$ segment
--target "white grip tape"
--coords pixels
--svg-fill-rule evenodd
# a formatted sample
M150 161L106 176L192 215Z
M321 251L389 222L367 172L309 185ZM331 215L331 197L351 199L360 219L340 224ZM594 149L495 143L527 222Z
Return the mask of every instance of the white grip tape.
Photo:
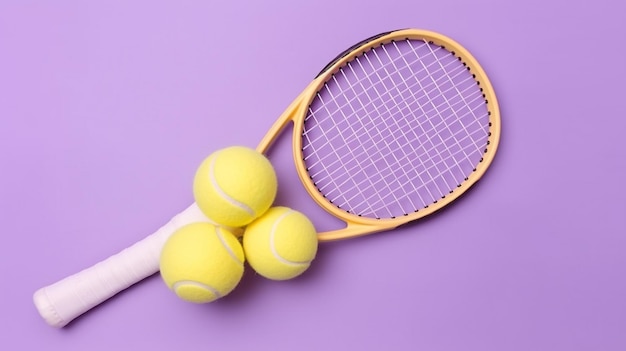
M116 254L84 270L36 291L33 297L34 303L40 314L47 323L54 327L63 327L77 317L123 290L159 271L159 259L162 247L171 234L187 224L195 222L210 222L195 203L174 217L166 224L153 234Z

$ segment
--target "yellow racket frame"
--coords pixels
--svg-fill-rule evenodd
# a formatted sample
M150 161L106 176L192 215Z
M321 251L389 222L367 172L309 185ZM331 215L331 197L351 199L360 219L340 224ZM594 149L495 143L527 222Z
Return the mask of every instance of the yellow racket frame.
M450 38L435 32L417 29L405 29L392 32L372 40L356 48L335 62L311 82L304 90L287 108L273 125L258 145L256 150L262 153L266 153L278 136L290 122L293 122L293 158L299 178L309 194L319 205L332 215L346 222L346 228L317 233L320 241L330 241L351 238L363 235L389 230L428 215L442 208L459 197L482 177L494 158L500 140L501 124L499 107L494 90L486 74L475 58L463 47L458 43ZM308 108L316 94L322 87L339 69L358 56L374 47L387 43L406 39L423 40L445 48L465 63L482 87L489 113L489 142L483 156L483 160L476 165L476 171L472 172L464 182L450 194L425 208L407 215L391 219L376 219L358 216L347 212L338 208L323 197L310 179L303 159L302 148L302 133Z

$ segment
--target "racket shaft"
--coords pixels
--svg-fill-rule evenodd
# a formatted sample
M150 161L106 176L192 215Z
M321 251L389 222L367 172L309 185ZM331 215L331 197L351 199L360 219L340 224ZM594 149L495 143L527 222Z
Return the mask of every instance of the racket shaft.
M34 302L40 314L47 323L54 327L63 327L77 317L110 298L121 291L157 272L159 268L159 257L163 246L168 237L181 227L189 223L208 220L201 212L197 206L194 204L174 217L166 224L153 234L116 254L84 270L38 290L33 296Z

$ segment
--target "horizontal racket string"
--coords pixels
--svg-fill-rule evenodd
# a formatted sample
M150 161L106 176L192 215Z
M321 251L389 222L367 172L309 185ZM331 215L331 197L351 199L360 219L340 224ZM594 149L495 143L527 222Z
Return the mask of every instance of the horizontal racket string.
M308 120L331 118L338 113L344 121L361 121L360 125L344 122L352 134L348 135L338 130L325 131L322 127L324 120L315 121L311 128L306 127L303 136L306 140L303 149L314 148L329 149L333 157L329 162L322 158L308 164L312 178L322 193L338 206L348 211L378 218L383 217L382 211L390 217L408 213L426 207L458 186L477 163L470 156L480 151L484 145L480 138L487 133L486 123L479 123L487 117L486 108L481 115L478 110L484 107L486 101L476 104L483 96L472 77L452 53L424 42L416 49L408 39L407 44L416 60L407 60L408 53L392 42L398 57L393 59L389 44L370 50L351 62L339 71L348 86L346 90L334 75L324 88L332 101L324 101L322 94L318 93L319 109L309 108ZM348 146L353 138L364 133L368 139L360 145L358 153ZM406 168L401 165L414 159L431 164L423 164L423 170L417 171L418 167ZM327 147L338 138L348 156L341 156L335 147ZM454 131L450 125L469 116L474 117L471 123L460 123L461 129ZM342 104L337 98L346 92L351 92L354 96ZM427 57L418 53L425 45L434 62L426 62ZM460 154L471 167L465 171L457 159ZM306 159L320 157L319 151L309 150ZM366 176L359 180L351 176L341 177L356 172ZM449 131L447 137L435 132L443 127ZM379 142L366 147L366 142L379 137ZM399 132L393 139L388 139L384 133ZM376 89L375 84L382 84L385 88L383 94ZM432 112L441 117L438 123L432 121ZM410 77L402 76L401 70L410 69ZM339 88L339 94L334 94L329 84ZM451 152L450 141L454 141L457 151ZM374 178L366 172L368 167L376 173ZM378 158L368 160L375 152L379 148ZM419 75L424 73L430 82L419 79ZM404 96L408 92L411 96L411 101L407 102ZM410 211L404 208L403 201L408 201ZM382 73L393 86L388 88ZM443 57L436 57L439 50L444 50ZM326 139L326 144L319 146L319 139ZM329 107L331 102L338 106L331 111ZM393 80L394 75L401 78L401 83ZM359 118L360 112L365 112L367 118ZM427 143L422 140L418 133L425 135ZM463 73L465 80L455 82ZM478 129L468 130L474 124L478 125ZM426 98L426 104L421 104L418 100ZM422 67L419 71L413 67L417 64ZM446 96L453 89L454 97ZM420 97L416 96L415 89L419 89ZM443 101L438 103L434 100L442 97ZM411 150L403 150L403 146L409 146ZM384 114L393 124L383 119ZM372 92L376 92L376 97L371 99ZM343 163L347 157L351 164ZM447 81L451 87L443 87ZM425 117L426 121L419 121L420 117ZM435 156L429 155L434 151L438 152ZM400 139L407 141L401 146ZM354 185L346 190L348 183ZM450 62L441 62L450 57ZM396 155L401 150L405 155ZM465 140L471 141L464 147ZM314 133L321 133L316 139ZM403 106L396 104L398 99ZM319 116L323 112L328 116ZM414 78L414 82L407 81Z
M363 156L367 155L370 151L376 147L376 145L372 145L369 147L364 149L359 153L354 156ZM432 128L428 129L422 129L423 132L427 133L435 130L445 122L441 121ZM475 132L469 133L462 138L456 138L459 142L463 141L468 138L473 134L483 130L476 130ZM360 132L367 132L367 125L364 125L354 132L357 134ZM456 134L452 134L443 141L447 141L457 136L460 132L456 132ZM439 145L434 145L426 150L427 153L435 149ZM322 162L320 161L312 164L309 167L313 168L318 164ZM340 160L336 160L327 166L331 166L335 164L340 162ZM342 136L340 135L327 139L331 141ZM323 170L319 172L310 174L314 177L323 172ZM380 123L372 126L375 127L381 124L384 124L384 121ZM323 137L320 137L312 141L317 141ZM324 98L319 97L320 101ZM473 100L481 99L479 97ZM309 157L305 158L308 160ZM372 123L374 121L369 121Z
M427 130L422 128L422 130L428 137L428 132L430 132L437 129L440 125L444 123L444 121L440 121L436 126L431 123L432 128ZM366 155L370 151L372 150L368 150L375 147L376 145L372 145L369 149L363 149L363 151L359 154L353 155L356 160L358 157ZM354 132L355 135L361 132L367 132L368 129L366 125L362 125L360 129ZM469 102L471 103L478 100L482 98L482 94L476 94L476 97ZM452 134L447 138L443 142L447 141L455 137L458 133ZM458 141L462 141L470 137L469 132L466 136L460 139L457 138ZM340 137L343 135L338 133L338 135L328 139L329 141L333 141L334 138ZM434 145L429 149L425 151L428 153L434 149L438 145ZM339 108L340 113L342 113L344 118L346 118L345 114L341 110L341 108ZM438 109L432 109L424 111L429 112ZM318 175L314 172L311 176L315 177ZM323 101L323 97L319 96L319 100ZM324 134L317 139L324 138ZM380 121L380 125L384 123L384 121ZM340 162L340 160L336 160L335 163ZM312 164L311 167L313 167L317 164ZM315 142L317 140L311 140L311 142ZM334 97L331 93L331 98L335 98ZM390 114L391 113L388 108L387 110ZM331 118L331 116L327 116L326 118ZM405 155L406 158L411 155ZM326 108L327 112L331 112ZM333 166L332 162L329 166ZM349 169L346 171L350 171L353 169ZM472 122L477 124L477 121ZM409 106L406 108L410 110ZM315 113L312 111L310 112L313 114ZM326 87L327 91L328 89L327 85ZM327 106L325 103L323 106ZM321 187L320 190L324 190ZM398 111L402 112L403 110ZM459 103L455 103L455 105L457 104ZM419 156L423 156L423 154ZM424 126L419 126L422 127Z
M466 107L470 108L463 94L459 90L457 84L452 84L452 88L453 87L461 98L464 103L465 103ZM444 98L444 100L454 114L458 119L459 117L455 110L451 106L449 100ZM441 96L446 96L442 92L437 84L435 84L435 80L433 79L432 75L428 75L431 79L440 92ZM445 71L445 69L442 65L440 60L436 60L437 64L441 67L442 71ZM434 51L430 45L426 45L429 49L434 56ZM467 134L467 130L464 124L461 125ZM474 145L477 149L478 146L473 139ZM413 52L417 55L415 49L412 45ZM449 78L451 83L453 83L453 79L450 79L448 75L445 76ZM394 42L394 44L397 49L397 46ZM479 119L475 118L476 122ZM450 129L448 125L445 126Z
M427 204L430 202L435 202L438 200L438 196L433 195L427 186L435 181L435 178L424 179L423 175L430 173L430 169L428 168L421 172L417 172L412 175L407 174L402 167L406 181L399 183L399 187L402 188L413 183L411 179L412 177L416 177L421 180L421 185L414 187L415 194L419 197L423 204ZM387 163L387 168L381 169L375 166L377 171L383 177L381 178L384 182L387 171L391 171L394 164L399 164L405 161L409 161L411 154L405 154L401 159L395 158L395 163L391 164ZM406 198L410 202L413 209L419 209L411 199L412 193L406 193L399 197L394 195L396 193L391 193L397 203ZM320 191L329 197L346 183L352 179L348 179L342 183L337 184L335 189L328 192L325 192L325 188L333 184L328 184L319 188ZM433 151L437 147L434 144L431 148L423 150L422 154L417 154L417 158L419 159ZM423 188L426 189L431 199L428 201L424 201L424 198L420 195L419 190ZM376 192L372 197L365 198L362 202L355 205L353 207L358 208L365 204L370 202L374 196L378 195ZM445 164L447 160L452 159L454 155L450 155L442 158L433 165L441 163ZM361 163L350 168L345 171L349 173L357 169L362 168ZM368 207L370 209L379 203L383 203L384 199L378 196L378 200ZM361 154L354 155L358 160L358 156L362 156L368 153L369 149L365 149ZM442 172L450 172L453 166L451 165L445 168ZM351 198L346 199L346 203L350 203L359 195L356 195ZM435 183L436 186L440 194L447 193L441 190L441 188ZM443 140L444 143L456 136L452 135ZM391 185L385 182L385 186L391 191ZM355 184L358 187L362 187L363 181ZM471 137L467 135L461 139L457 140L461 141ZM370 181L370 185L374 186L376 184L372 184L369 178L366 180ZM321 179L332 177L332 174ZM446 181L449 188L453 187ZM376 165L375 159L372 163ZM454 163L458 168L458 163ZM382 129L381 133L385 133ZM386 147L390 147L387 143ZM391 212L389 216L393 216ZM370 149L374 147L374 144Z
M434 111L439 111L439 112L443 111L439 109L444 103L440 104L429 109L425 109L421 108L424 113L427 114ZM338 106L337 110L341 110L342 108L350 106L351 103L358 99L357 95L342 105L337 104ZM309 114L314 115L321 109L323 109L327 112L331 112L326 105L322 105L317 111L312 110L314 109L309 108ZM374 101L370 101L366 104L361 106L358 110L355 110L352 112L357 113L361 110L367 111L367 107L370 105L374 105ZM418 85L418 83L414 83L413 85L408 86L403 90L398 92L400 95L408 91ZM482 99L482 95L479 91L475 91L476 97L469 103ZM386 103L390 102L395 97L389 96L389 98L385 100L384 97L381 97L381 102ZM303 135L306 136L312 131L310 130L306 130ZM462 93L473 88L474 87L469 87L464 89ZM305 150L312 146L309 144L304 147ZM448 92L453 89L451 88L443 91L444 93ZM464 69L460 69L459 75L465 71ZM341 83L337 83L335 76L333 78L338 86ZM454 106L462 102L457 102L451 105ZM326 90L328 90L328 85L325 85ZM316 139L312 139L311 142L317 141ZM328 116L325 118L330 118L333 116ZM425 91L428 93L433 91ZM403 112L402 108L399 112ZM360 81L356 83L361 84ZM330 95L333 93L329 91ZM409 106L406 107L410 110ZM318 95L319 98L319 92Z
M439 93L440 96L445 96L440 87L436 82L432 75L427 75L431 80ZM456 112L452 107L448 99L444 98L445 105L447 105L457 119L460 118ZM452 83L452 86L460 96L462 101L465 103L466 107L470 108L469 107L464 97L460 93L456 85ZM439 115L442 115L438 108L434 104L431 98L428 102L432 105L434 110L438 111ZM441 67L441 71L445 72L445 67L441 64L440 60L434 60ZM448 130L452 134L454 134L447 123L442 123ZM463 148L461 148L465 158L469 160L469 157ZM436 129L433 124L431 119L427 119L432 127L432 131ZM426 44L425 46L428 47L432 55L435 56L434 52L430 46ZM445 144L440 134L436 133L440 140L442 144ZM384 46L382 46L383 49L389 58L390 58L389 54L386 50ZM413 46L410 46L417 57L418 55ZM400 50L394 41L393 44L400 53ZM393 63L392 59L391 62L395 69L398 70L398 67ZM424 88L419 82L416 78L416 80L423 91ZM445 76L447 78L452 82L452 80L447 73ZM418 105L424 114L423 105ZM406 86L406 80L401 75L403 82ZM413 91L411 91L412 96L415 100L416 98ZM458 146L461 146L458 140L455 138L454 140L456 141ZM377 56L375 49L371 51ZM442 118L442 121L445 122L446 118ZM460 167L457 162L456 166L460 168ZM419 62L424 66L423 62ZM415 74L412 70L410 71ZM464 126L465 131L467 131ZM408 66L410 70L410 66ZM430 134L426 134L427 136Z
M448 167L447 171L451 170L449 168ZM442 193L442 192L439 188L439 192ZM389 147L388 143L386 146ZM381 170L379 169L378 169L379 171ZM432 198L432 193L431 196ZM390 164L389 166L391 166ZM415 207L414 205L413 207ZM405 83L406 85L406 82ZM444 171L445 173L445 170ZM420 177L421 179L421 176ZM449 184L448 185L449 187Z
M380 98L381 102L386 103L391 102L391 100L416 87L419 83L417 82L400 91L399 89L397 96L389 96L389 98L385 100L382 96ZM445 112L445 109L441 111L440 107L445 104L445 102L427 109L420 107L425 115L434 111ZM352 99L348 100L342 105L337 104L339 112L343 108L351 106L349 105L360 97L356 95ZM368 106L375 104L376 100L370 100L367 104L362 104L360 108L352 112L357 113L361 110L367 111ZM482 98L482 93L478 90L474 89L475 97L469 103L481 100ZM310 139L308 144L303 147L304 150L312 146L312 144L325 136L322 134L318 139ZM330 114L325 118L327 119L332 118L332 111L328 110L327 104L323 104L319 109L323 109ZM453 79L463 74L466 70L461 66L458 70L457 74L451 77ZM309 108L309 118L313 117L318 111ZM362 81L366 79L371 79L368 75L366 77L356 82L356 84L362 85ZM473 86L469 86L460 92L463 93L474 88ZM303 133L303 136L307 136L312 130L308 130ZM333 75L333 79L339 87L340 84ZM434 85L431 81L430 85L423 86L424 89ZM466 81L473 81L472 77L466 77ZM448 92L454 88L448 88L447 90L441 91L444 93ZM460 101L451 105L454 106L464 102ZM431 93L434 89L429 91L425 89L426 94ZM332 96L332 93L328 89L328 85L325 85L325 89L327 89ZM323 120L317 123L319 124L323 123ZM474 110L480 106L472 108ZM410 106L406 108L410 111ZM304 159L307 160L310 155ZM405 111L403 109L398 112ZM365 128L363 125L361 129ZM433 131L431 129L427 131ZM358 132L362 130L357 130Z
M336 109L342 113L344 118L348 118L341 111L344 107L349 106L352 102L358 98L356 95L352 100L349 100L343 105ZM309 139L309 145L304 146L304 150L310 147L312 143L314 143L320 139L325 138L326 134L322 134L319 138L315 139ZM326 103L324 103L321 108L325 109L329 115L324 118L328 119L332 118L331 111L328 110ZM471 103L482 99L482 95L480 93L476 93L474 98L469 102ZM433 126L436 127L426 130L423 129L424 132L427 133L436 129L445 121L441 121L436 125ZM429 112L436 111L442 104L428 110L421 109L424 111L424 114L428 114ZM363 132L367 130L367 125L364 125L359 128L361 129L356 130L354 134L359 134L357 133ZM362 156L366 154L369 150L365 149L361 154L355 156ZM333 141L333 139L341 136L341 134L340 134L328 139L328 141ZM406 91L418 84L416 83L403 90ZM309 109L310 115L315 115L316 111ZM382 102L387 103L394 97L390 97L388 100L384 100L384 97ZM310 130L304 133L303 135L308 137ZM323 98L318 94L318 99L323 100ZM460 68L460 72L462 73L466 70ZM306 160L313 155L308 155L310 156L305 157L305 161ZM313 163L310 167L314 167L317 163ZM333 99L335 97L332 96L332 92L328 91ZM323 123L324 121L323 119L317 123ZM398 111L403 113L404 108ZM469 87L464 90L468 90L473 87ZM373 101L371 101L367 104L373 104ZM328 86L326 84L325 88L328 90ZM406 109L411 110L408 105ZM454 106L460 102L458 102L452 105ZM340 162L340 160L336 160L335 162ZM359 112L357 109L354 113ZM316 174L312 174L312 176L316 176ZM364 107L359 108L364 110ZM335 84L340 85L338 82ZM336 78L332 78L336 81ZM474 111L477 108L473 108ZM382 120L381 123L385 123ZM452 138L455 135L451 135ZM373 144L372 147L376 147Z
M447 157L441 158L433 163L429 168L425 168L423 171L414 173L411 177L405 172L404 173L407 180L399 183L399 187L402 188L413 183L412 177L416 177L421 180L421 185L415 187L414 190L418 191L423 188L427 191L431 198L429 201L424 201L423 197L417 191L416 194L424 204L431 202L435 202L440 198L432 194L432 193L427 187L430 183L434 183L436 179L433 177L424 181L423 175L429 176L431 168L439 164L447 164L446 161L453 159L453 155L449 154ZM388 166L382 170L377 168L377 172L382 176L383 181L390 170L391 172L394 165L388 163ZM407 199L414 205L410 198L413 195L410 193L406 193L399 197L395 197L396 201ZM319 188L320 191L330 198L333 193L339 191L335 189L325 193L324 189L331 185L327 185ZM405 161L409 161L412 155L406 154L402 158L394 160L399 164ZM435 148L432 147L417 155L417 159L429 154ZM454 165L458 167L458 163L455 162L452 166L450 165L440 172L451 172ZM356 208L360 207L365 202L372 200L372 197L368 197L362 202L353 206ZM346 184L349 180L345 180L345 181L336 185L337 189ZM356 166L346 170L347 172L351 172L360 167ZM345 200L349 204L357 195ZM363 182L358 182L355 186L360 187ZM374 205L383 201L383 199L379 197L379 202L373 203ZM441 194L445 193L435 184ZM333 177L330 175L321 179L322 180ZM449 188L453 188L451 184L446 181ZM388 189L392 190L389 184L386 183ZM444 140L444 142L454 137L452 136ZM413 205L414 209L418 209L418 207ZM376 162L372 162L375 168ZM469 135L462 140L469 138Z
M367 79L367 80L371 81L371 76L377 74L377 71L372 71L354 83L355 84L363 85L363 81ZM435 87L436 82L432 82L422 87L427 94L432 92L438 87ZM398 90L398 95L394 97L396 97L404 93L417 86L419 82L415 82L413 85L407 86L402 90ZM461 75L467 70L462 66L457 65L458 71L450 78L454 79ZM428 68L436 64L432 63L422 68L420 71L415 72L416 75L421 73L428 72ZM355 95L352 99L345 101L347 102L338 108L341 108L348 106L352 101L358 97ZM420 62L419 56L417 59L407 64L407 66ZM363 108L367 107L375 102L374 100L370 100ZM430 112L436 110L441 106L436 106L436 108L431 108L430 110L426 110L426 112ZM473 81L472 76L467 76L465 80L468 81ZM455 64L455 62L451 61L446 66L450 65ZM443 92L446 92L453 89L452 87ZM425 90L432 87L436 88L431 90ZM305 135L311 131L304 131ZM323 104L321 108L325 108ZM329 86L325 85L326 89ZM383 102L390 102L388 100ZM394 64L391 61L390 64ZM332 79L335 79L334 75ZM394 98L390 96L390 99ZM314 113L318 111L312 111Z
M422 184L414 189L418 190L422 188L426 188L429 193L431 197L431 202L435 201L439 198L435 196L425 187L434 180L432 179L423 180L422 175L428 172L428 169L417 173L412 176L417 176L421 180ZM361 164L358 160L361 156L366 156L372 148L376 147L376 145L372 145L368 148L363 149L361 153L357 154L352 153L352 157L358 164L345 170L348 173L350 173L356 169L360 168ZM401 197L397 197L393 200L399 201L405 198L410 202L414 209L419 208L412 201L410 198L410 194L405 194ZM417 158L420 159L431 152L435 149L437 145L433 144L430 149L425 149L422 153L417 155ZM395 160L395 164L399 164L402 162L407 161L413 155L409 154L405 154L402 158L399 159L394 156ZM367 134L371 139L372 135L369 132L369 128L366 128L366 125L362 125L360 129L352 134L358 134L359 132L363 132ZM378 173L383 174L387 171L390 171L393 164L387 164L387 167L384 169L377 169ZM404 183L400 183L400 188L411 183L409 175L405 172L404 176L408 179ZM337 188L341 188L347 182L352 179L348 179L341 183L337 184L334 190L337 190ZM333 185L330 183L325 186L320 187L319 190L323 193L325 193L325 188L331 185ZM386 131L393 127L385 125L386 129L384 130L379 130L379 134L382 134ZM453 157L450 154L449 156L441 159L440 164ZM417 191L417 195L424 204L429 203L424 200ZM455 135L451 135L443 141L444 143L449 140L455 137ZM439 125L433 126L430 131L435 129L445 122L441 121ZM466 136L457 140L461 141L470 137L471 136L467 135ZM319 179L323 180L327 178L332 177L332 174L328 174L330 175ZM333 193L333 188L331 191L327 192L326 195L329 196ZM402 128L395 128L405 135ZM343 134L338 134L338 136L334 136L333 138L339 137L343 138ZM349 204L354 198L354 197L346 200ZM311 175L314 179L320 172ZM363 183L356 183L357 187L361 187ZM364 203L359 203L353 207L359 207ZM379 119L379 125L386 123ZM439 188L437 184L437 187L440 193L444 193ZM445 170L450 171L451 165ZM429 131L424 131L427 136ZM323 103L323 99L320 95L320 99ZM366 198L367 201L371 200L371 198ZM386 146L389 148L389 144L387 142ZM401 127L397 123L396 124L397 127ZM337 160L333 164L338 162L341 160ZM382 202L382 197L378 199ZM371 162L375 165L376 161ZM388 108L387 109L388 112L391 113ZM339 109L340 113L344 113ZM418 136L414 134L415 138ZM416 132L412 129L413 133ZM345 118L345 114L342 116ZM409 122L408 118L406 122ZM383 175L383 179L385 179L384 175ZM389 187L389 184L385 184ZM372 186L375 184L371 184ZM377 125L373 126L376 127Z
M441 189L438 189L440 193L442 193ZM387 144L386 145L389 149L389 145ZM383 68L386 70L386 69L384 66ZM406 81L403 82L406 84ZM370 59L366 57L368 60ZM415 207L414 205L411 207ZM376 54L376 52L373 53ZM379 169L378 169L379 171L381 170ZM351 199L347 200L350 201L350 200ZM380 62L380 57L379 60ZM449 172L449 167L448 170ZM431 196L432 198L432 193ZM390 164L389 166L391 166ZM376 73L377 75L377 72ZM445 173L445 170L444 171ZM421 176L420 177L421 179ZM448 185L449 187L449 184ZM397 201L397 198L396 199Z
M426 168L423 173L417 173L418 177L422 183L419 187L413 187L414 193L419 194L419 189L425 188L431 196L433 202L437 202L437 197L433 196L431 191L427 187L431 182L437 189L439 194L445 194L446 192L442 191L438 184L436 183L435 178L432 178L425 180L421 177L426 173L429 173L430 168ZM447 123L445 123L446 119L442 118L442 123L448 130L451 134L453 135L444 141L440 133L435 134L440 140L440 145L447 145L446 140L452 140L456 142L459 147L459 149L463 154L467 160L471 163L471 159L465 151L465 148L461 147L459 139L455 138L456 134L452 131ZM400 70L394 62L389 53L384 46L380 46L385 53L391 64L396 71ZM465 98L458 89L457 85L451 85L456 91L467 108L472 111L467 102ZM427 75L431 80L441 96L445 96L437 82L432 75ZM390 74L387 70L387 66L383 64L383 63L376 50L372 50L373 55L376 56L383 69L386 73ZM455 110L450 103L448 99L444 98L445 103L452 112L457 119L459 119L459 117ZM454 184L449 184L447 179L443 178L448 189L445 191L449 192L451 188L452 189L458 185L458 181ZM411 207L415 210L421 207L415 206L410 199L411 197L409 193L404 195L411 204ZM413 75L415 75L415 72L413 72L404 55L399 55L403 60ZM415 185L410 181L410 176L409 178L405 171L405 175L409 181L405 182L405 184L401 184L400 187L403 188L406 184ZM448 172L451 172L452 164L443 170L440 170L440 174ZM453 155L450 154L447 158L443 158L437 163L447 164L444 162L448 159L452 159ZM442 65L440 60L434 60L440 67L441 71L445 71L445 67ZM469 135L466 127L462 124L466 137L463 138L467 140ZM430 45L424 44L431 51L431 55L435 56L435 52ZM455 161L454 164L463 174L463 170L457 161ZM432 130L436 130L436 128L433 124L431 119L427 119L432 128ZM401 74L400 76L403 84L409 86L405 79ZM400 50L395 42L392 42L398 53ZM427 137L432 145L432 140L428 133L424 133ZM429 154L429 152L417 156L418 159L422 159L422 156ZM410 90L412 97L417 100L416 96L412 90ZM478 147L473 139L474 138L469 138L470 142L471 140L477 149ZM412 45L409 47L411 47L416 56L419 56ZM449 78L450 81L452 81L449 74L447 74L443 77ZM433 100L429 99L429 103L434 106ZM422 61L420 62L426 71L427 69ZM420 87L423 91L425 87L420 84ZM418 105L423 113L423 106ZM378 71L375 71L378 77L382 79L378 73ZM363 55L369 60L367 53ZM408 121L405 114L403 114L404 119ZM415 130L412 130L416 138L419 138L415 134ZM437 156L441 158L441 152L439 152ZM423 202L423 206L427 206L427 202ZM440 110L436 107L432 107L438 111ZM423 131L423 127L420 123L420 126ZM417 152L414 148L412 152ZM386 178L383 174L383 179L387 179ZM419 84L419 80L415 81ZM404 129L400 129L401 133ZM406 157L410 156L407 153ZM357 203L356 207L360 206ZM405 100L402 101L406 104ZM399 168L402 169L404 172L404 168ZM391 190L390 186L387 187ZM391 166L389 164L389 169ZM405 215L407 212L405 210ZM394 119L396 122L398 121ZM438 151L440 150L434 149Z

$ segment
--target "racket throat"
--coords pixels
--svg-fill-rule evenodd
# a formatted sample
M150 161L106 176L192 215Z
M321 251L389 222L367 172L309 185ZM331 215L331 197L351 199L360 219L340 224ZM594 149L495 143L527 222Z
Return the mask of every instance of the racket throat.
M300 109L301 102L307 90L305 92L301 93L287 108L282 114L274 123L257 146L256 150L261 153L266 154L269 150L274 142L281 133L289 123L293 121L296 114Z
M381 222L377 224L361 224L352 222L348 222L345 228L330 231L320 232L318 234L318 239L320 242L341 240L376 233L393 229L399 225L397 222L393 221L393 223L385 222Z

